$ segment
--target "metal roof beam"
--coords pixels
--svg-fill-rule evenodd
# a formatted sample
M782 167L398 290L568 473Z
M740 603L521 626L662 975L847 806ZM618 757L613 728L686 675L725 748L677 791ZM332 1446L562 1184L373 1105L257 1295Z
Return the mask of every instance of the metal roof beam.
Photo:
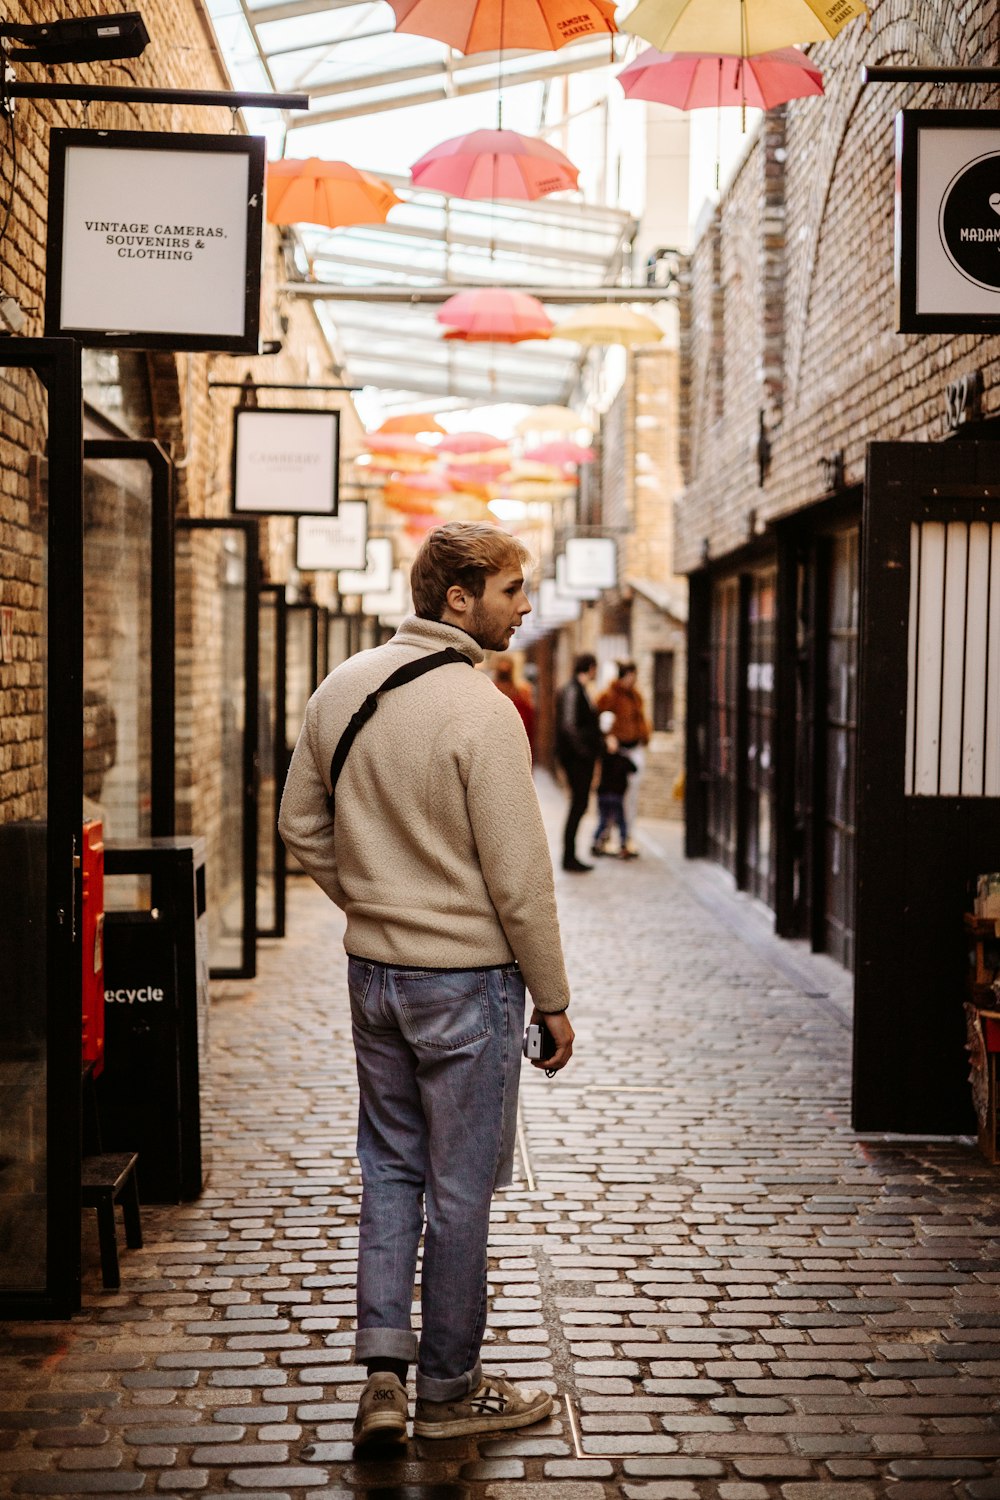
M388 302L405 304L440 303L459 293L482 289L477 284L456 284L421 287L386 285L382 284L362 287L291 281L283 283L279 288L280 293L287 296L330 301ZM653 303L673 300L673 285L653 287L641 286L624 287L618 286L550 287L535 284L505 287L505 289L537 297L540 301L563 305L598 303Z
M371 98L330 110L312 111L287 121L289 130L306 128L453 97L496 91L497 76L463 81L455 77L455 70L447 64L433 64L421 69L407 69L393 75L365 75L365 79L310 88L311 99L352 91L357 92L383 87L395 79L437 78L443 80L429 89L393 96ZM505 75L503 86L507 87L609 66L607 53L600 55L578 56L571 62L559 61L524 70L515 76Z
M523 261L526 255L533 261L543 259L557 262L592 263L604 268L609 260L607 254L532 243L526 241L522 224L519 238L505 238L499 234L479 234L450 231L447 244L451 251L462 248L495 249L499 254L507 249ZM383 238L409 238L439 243L444 248L444 232L433 228L387 222L383 225L345 236L340 230L338 236L341 243L358 245L366 241L375 249ZM329 259L335 262L339 257L320 248L312 251L313 261ZM517 226L510 224L511 234L517 234ZM612 251L613 256L618 250L617 244Z
M251 8L255 25L260 26L274 21L293 19L301 16L330 11L361 8L360 0L287 0L287 2Z

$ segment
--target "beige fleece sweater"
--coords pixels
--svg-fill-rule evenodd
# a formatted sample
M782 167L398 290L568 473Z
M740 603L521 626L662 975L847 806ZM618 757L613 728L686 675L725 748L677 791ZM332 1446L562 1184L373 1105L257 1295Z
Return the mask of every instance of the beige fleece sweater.
M486 675L454 662L386 694L353 743L337 785L335 821L327 808L330 762L340 736L361 701L397 668L419 656L452 646L477 663L485 654L469 635L453 626L409 616L387 645L355 655L329 675L309 701L282 798L278 827L289 850L348 918L344 945L350 954L387 964L459 969L493 966L517 960L535 1005L550 1014L568 1006L569 996L557 918L551 862L533 781L528 741L518 711Z

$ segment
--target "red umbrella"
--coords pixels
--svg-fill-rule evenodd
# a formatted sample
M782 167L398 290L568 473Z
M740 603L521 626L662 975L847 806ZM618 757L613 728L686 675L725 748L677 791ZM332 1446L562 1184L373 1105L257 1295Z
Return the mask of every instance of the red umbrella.
M617 76L627 97L663 103L684 110L709 107L743 106L767 110L794 98L823 94L822 72L795 46L749 56L694 52L662 53L651 47L639 55Z
M556 50L573 41L596 34L616 33L614 0L389 0L396 17L396 30L431 37L465 53L511 49Z
M516 131L483 129L444 141L425 154L411 169L413 185L469 199L535 199L557 191L576 189L578 181L578 171L565 155L544 141L522 135Z
M531 295L511 290L496 288L460 293L448 299L437 313L437 320L449 327L446 338L457 338L472 342L518 342L530 339L547 338L552 324L540 301Z
M523 454L525 459L556 466L580 465L593 462L597 457L594 448L579 445L570 441L554 440L537 446Z

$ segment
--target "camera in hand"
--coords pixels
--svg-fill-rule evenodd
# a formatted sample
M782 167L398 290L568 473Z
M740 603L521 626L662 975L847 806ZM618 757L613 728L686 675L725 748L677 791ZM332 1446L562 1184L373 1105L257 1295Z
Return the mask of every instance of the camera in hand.
M547 1027L543 1024L530 1024L525 1030L523 1042L523 1053L525 1057L531 1060L545 1061L552 1057L557 1050L555 1041Z

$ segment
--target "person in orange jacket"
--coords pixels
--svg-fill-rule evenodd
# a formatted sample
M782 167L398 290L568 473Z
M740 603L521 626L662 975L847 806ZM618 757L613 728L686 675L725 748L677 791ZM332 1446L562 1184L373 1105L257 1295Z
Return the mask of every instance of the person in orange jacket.
M596 707L600 713L613 712L614 720L610 730L618 741L621 752L633 762L635 770L629 779L624 805L628 836L625 847L631 856L638 855L633 836L638 804L638 790L645 758L645 748L650 739L651 727L646 713L642 695L637 686L637 671L634 661L621 661L618 665L618 675L598 697Z

